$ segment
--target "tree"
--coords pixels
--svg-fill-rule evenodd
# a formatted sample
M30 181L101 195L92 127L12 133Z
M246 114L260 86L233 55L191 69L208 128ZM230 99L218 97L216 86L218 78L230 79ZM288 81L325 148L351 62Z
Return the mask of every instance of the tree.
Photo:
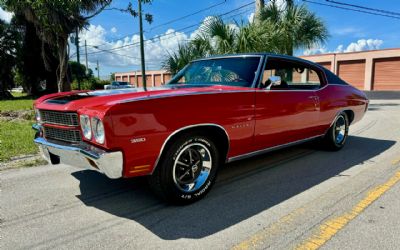
M191 61L198 58L206 56L209 52L210 51L204 50L201 48L202 44L198 39L197 43L179 44L178 47L177 51L170 54L168 56L162 63L162 67L169 72L173 74L175 74Z
M81 28L87 24L89 19L100 13L103 9L111 3L111 0L71 0L67 1L59 0L0 0L0 6L10 11L24 15L29 22L33 23L42 42L42 47L49 45L54 50L58 60L57 75L58 91L65 91L70 89L70 85L68 79L66 78L68 65L68 36L78 28ZM45 51L43 48L42 56L46 66L50 65Z
M82 80L86 80L92 78L93 76L93 71L89 68L86 73L86 66L75 61L70 61L68 62L69 66L69 72L70 72L69 76L72 82L73 81Z
M8 90L14 85L13 75L13 70L15 70L15 66L17 61L18 52L20 51L21 43L21 39L20 34L16 27L13 23L9 24L0 19L0 99L7 99L12 97Z
M13 20L18 25L22 38L22 45L18 54L16 69L16 71L19 75L20 84L29 95L37 97L49 93L58 92L56 71L58 63L57 57L55 55L54 48L45 43L42 47L42 42L37 34L35 26L25 19L24 15L16 13ZM48 63L47 68L42 56L43 54L46 55L46 59Z
M258 23L260 22L260 20L259 18L261 10L263 9L265 5L265 1L263 0L255 0L255 16L254 14L255 22Z
M111 73L110 77L110 81L115 81L115 73Z
M324 43L329 36L328 31L323 21L312 12L310 12L304 4L300 5L296 5L291 1L286 1L285 6L279 6L275 0L273 0L260 11L259 17L261 22L260 26L269 26L274 25L276 32L280 34L279 48L279 52L288 55L293 55L294 50L302 48L310 48L316 45Z
M325 42L329 35L326 27L322 20L313 13L308 10L305 5L296 5L293 0L286 0L279 6L276 0L272 0L262 8L263 1L256 1L257 6L259 5L260 10L257 14L258 21L249 23L233 24L226 24L220 17L215 17L207 20L202 24L199 34L191 41L185 44L179 45L177 51L168 54L167 58L163 61L163 67L173 73L175 73L181 69L189 62L194 59L211 55L237 53L262 52L268 52L293 55L294 50L302 48L309 48Z
M185 66L186 64L195 59L212 55L223 54L259 52L263 51L278 52L278 48L276 45L280 35L274 32L274 26L267 24L260 26L253 23L243 23L234 25L225 23L220 17L212 17L205 21L202 25L199 33L193 40L188 43L179 45L177 51L169 54L163 63L163 68L174 74Z

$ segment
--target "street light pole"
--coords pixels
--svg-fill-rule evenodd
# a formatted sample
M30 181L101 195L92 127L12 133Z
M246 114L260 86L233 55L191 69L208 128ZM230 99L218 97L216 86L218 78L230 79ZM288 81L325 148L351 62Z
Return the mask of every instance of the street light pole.
M140 42L140 46L141 60L141 64L142 78L144 91L147 91L146 81L145 64L144 46L143 31L142 12L142 8L141 1L143 0L138 0L139 24Z

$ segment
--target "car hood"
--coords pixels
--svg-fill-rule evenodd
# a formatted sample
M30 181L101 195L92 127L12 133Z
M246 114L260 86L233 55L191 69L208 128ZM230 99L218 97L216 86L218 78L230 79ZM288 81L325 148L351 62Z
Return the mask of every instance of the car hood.
M35 107L39 109L66 111L76 111L81 108L85 108L108 109L110 106L121 103L169 97L195 94L218 93L238 91L254 90L250 88L216 85L180 85L165 85L161 87L155 87L147 88L147 92L142 88L132 88L108 90L82 91L66 92L48 95L42 97L36 100Z

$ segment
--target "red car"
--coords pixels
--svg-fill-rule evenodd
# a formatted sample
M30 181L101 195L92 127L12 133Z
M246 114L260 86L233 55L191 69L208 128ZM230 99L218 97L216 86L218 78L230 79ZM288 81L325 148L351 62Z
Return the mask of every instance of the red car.
M193 61L183 69L165 86L144 91L140 89L111 90L63 93L44 96L35 102L37 124L33 126L38 130L35 140L47 160L53 164L63 163L74 166L98 171L111 178L127 178L147 175L151 186L157 194L168 201L176 203L189 203L204 197L215 181L218 168L224 163L246 158L280 148L319 138L330 149L337 150L343 147L347 138L349 126L361 119L367 110L368 100L363 92L351 86L319 65L294 57L262 53L213 57Z

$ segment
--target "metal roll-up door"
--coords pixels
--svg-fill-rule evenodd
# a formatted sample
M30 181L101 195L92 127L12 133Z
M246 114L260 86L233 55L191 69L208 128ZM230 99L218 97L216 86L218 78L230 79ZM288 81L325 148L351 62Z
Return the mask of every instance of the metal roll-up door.
M365 75L365 60L353 60L351 61L339 61L338 64L338 76L348 83L362 90L364 89Z
M374 68L373 89L376 90L400 90L400 57L391 58L379 59L374 60Z
M318 62L318 64L329 70L331 70L331 62Z

